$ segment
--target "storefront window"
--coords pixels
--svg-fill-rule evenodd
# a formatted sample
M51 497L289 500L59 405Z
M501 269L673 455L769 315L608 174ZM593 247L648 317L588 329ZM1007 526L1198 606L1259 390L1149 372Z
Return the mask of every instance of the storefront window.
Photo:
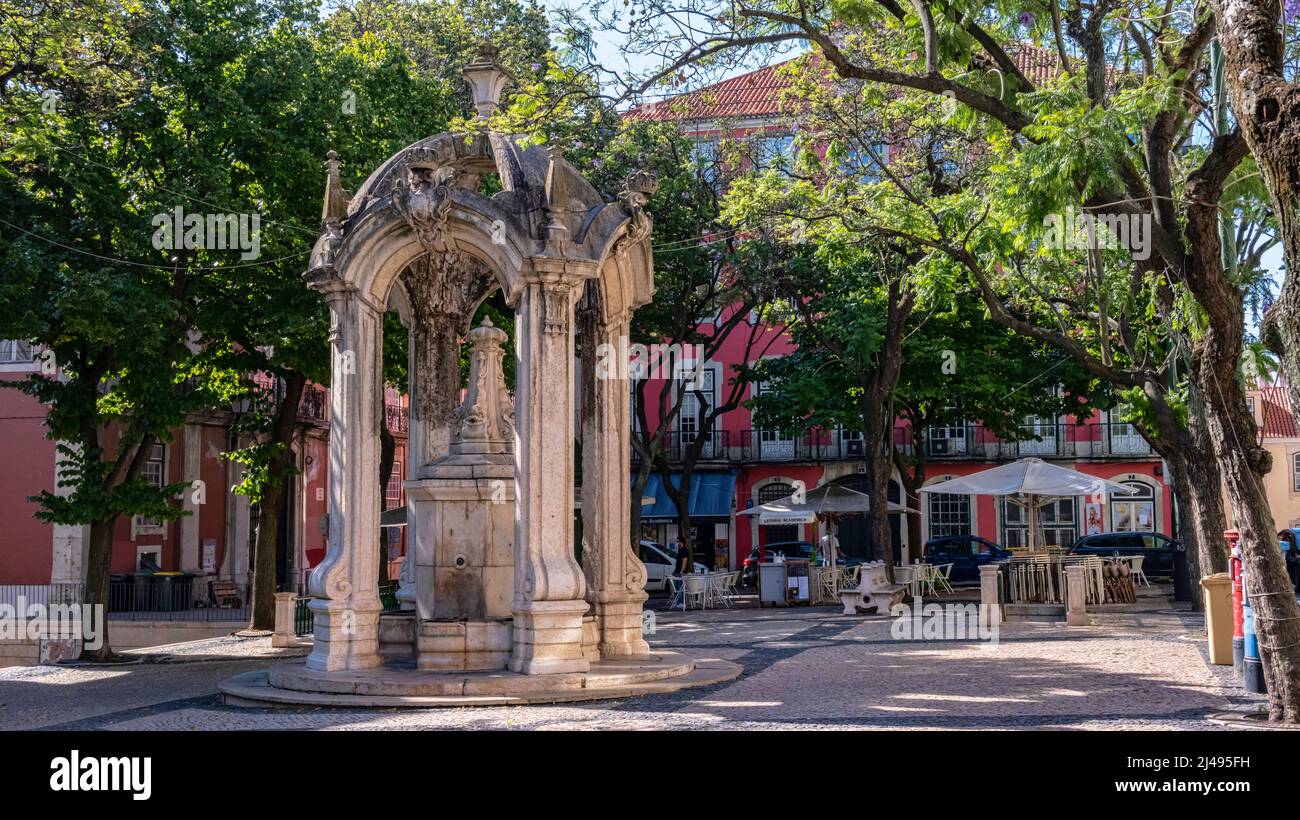
M1136 481L1121 482L1134 490L1135 494L1129 495L1111 494L1110 501L1112 516L1112 532L1141 531L1155 532L1154 491L1150 484Z

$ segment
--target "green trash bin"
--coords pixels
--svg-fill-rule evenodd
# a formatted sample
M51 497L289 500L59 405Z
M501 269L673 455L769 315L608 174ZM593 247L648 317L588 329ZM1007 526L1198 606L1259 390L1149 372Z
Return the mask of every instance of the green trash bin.
M156 583L157 610L170 612L185 608L179 605L181 600L180 592L184 573L178 572L156 572L154 576Z
M142 570L132 573L132 580L131 611L156 611L158 602L156 592L154 573L148 570Z

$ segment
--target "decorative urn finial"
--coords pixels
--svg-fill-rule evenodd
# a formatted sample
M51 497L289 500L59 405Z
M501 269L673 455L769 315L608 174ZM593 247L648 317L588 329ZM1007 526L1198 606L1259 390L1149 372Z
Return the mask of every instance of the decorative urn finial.
M499 107L500 96L510 77L501 67L498 62L498 49L489 42L484 41L480 45L475 61L465 66L461 73L469 85L477 116L481 119L488 119Z
M512 453L514 433L514 408L513 399L505 384L502 365L504 354L501 345L509 338L504 331L495 327L489 318L484 317L481 325L468 333L470 368L468 388L465 398L456 413L456 424L450 448L451 455L486 454Z

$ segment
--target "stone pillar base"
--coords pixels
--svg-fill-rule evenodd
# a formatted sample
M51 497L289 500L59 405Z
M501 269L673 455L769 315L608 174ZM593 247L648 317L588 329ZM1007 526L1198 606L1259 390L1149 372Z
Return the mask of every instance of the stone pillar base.
M642 657L650 654L650 648L643 635L643 605L648 596L643 592L639 595L633 594L622 600L598 601L594 604L601 629L600 651L601 657Z
M294 625L295 594L290 592L277 592L275 596L275 610L274 633L272 637L272 646L277 648L293 646L296 640Z
M980 577L981 603L981 618L985 625L1000 624L1003 620L999 601L998 574L999 570L996 565L984 565L979 567Z
M314 618L314 646L306 661L307 668L319 671L330 671L368 669L380 666L382 661L379 651L378 626L380 611L377 600L372 608L356 608L345 602L317 598L308 603Z
M583 616L582 625L582 656L591 663L599 662L601 655L599 648L599 629L596 615L591 614Z
M509 667L511 671L531 675L590 671L590 663L582 654L583 619L589 606L585 600L517 602L513 614L513 645Z
M512 625L509 619L494 621L420 621L417 638L417 669L435 671L471 671L505 669L509 663L512 645Z
M1068 626L1087 626L1089 621L1086 611L1086 589L1085 568L1080 565L1073 565L1065 568L1065 582L1067 586L1067 609L1066 620Z

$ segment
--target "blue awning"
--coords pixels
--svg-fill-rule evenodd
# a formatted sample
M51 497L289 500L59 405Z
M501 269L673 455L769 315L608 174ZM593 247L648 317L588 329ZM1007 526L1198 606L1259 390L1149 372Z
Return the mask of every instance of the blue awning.
M694 473L691 478L690 518L695 519L726 519L731 515L735 492L736 476L732 473ZM661 476L657 473L651 475L643 493L646 497L653 497L655 501L642 507L642 521L649 523L671 523L677 520L677 509L665 490ZM680 481L680 474L674 474L670 477L676 487Z

